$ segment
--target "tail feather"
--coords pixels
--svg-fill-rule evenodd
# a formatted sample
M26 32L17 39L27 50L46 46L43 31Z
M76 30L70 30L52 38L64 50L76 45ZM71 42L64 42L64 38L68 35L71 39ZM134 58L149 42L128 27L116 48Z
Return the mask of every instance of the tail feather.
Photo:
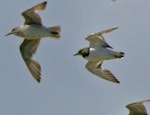
M115 56L114 54L115 58L120 58L124 57L124 54L126 53L122 52L118 52Z
M61 29L60 26L54 26L52 27L48 27L48 28L50 32L50 37L57 38L55 39L60 38L60 33Z

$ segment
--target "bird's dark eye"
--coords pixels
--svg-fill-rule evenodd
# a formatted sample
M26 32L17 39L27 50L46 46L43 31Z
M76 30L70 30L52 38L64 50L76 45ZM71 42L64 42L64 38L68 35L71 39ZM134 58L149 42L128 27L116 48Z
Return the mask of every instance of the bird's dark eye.
M82 53L83 58L84 57L86 57L90 54L88 53Z
M16 30L16 28L14 28L13 27L12 32Z

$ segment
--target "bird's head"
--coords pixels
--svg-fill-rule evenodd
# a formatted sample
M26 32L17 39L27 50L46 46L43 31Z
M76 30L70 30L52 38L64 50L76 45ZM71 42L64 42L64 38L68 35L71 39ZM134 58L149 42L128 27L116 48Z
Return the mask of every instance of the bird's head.
M75 54L72 56L82 55L82 51L80 50Z
M73 55L75 56L79 55L83 57L87 57L89 54L89 47L81 49L75 54Z
M16 27L12 29L11 32L10 32L4 36L12 35L10 34L18 35L19 32L20 34L20 27Z

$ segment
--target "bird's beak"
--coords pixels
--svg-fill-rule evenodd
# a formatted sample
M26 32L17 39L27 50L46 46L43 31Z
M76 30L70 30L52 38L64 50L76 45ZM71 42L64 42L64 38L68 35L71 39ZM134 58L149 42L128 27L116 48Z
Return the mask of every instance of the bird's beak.
M6 33L5 37L12 34L11 32L7 34Z
M78 53L77 53L72 56L76 56L80 54Z

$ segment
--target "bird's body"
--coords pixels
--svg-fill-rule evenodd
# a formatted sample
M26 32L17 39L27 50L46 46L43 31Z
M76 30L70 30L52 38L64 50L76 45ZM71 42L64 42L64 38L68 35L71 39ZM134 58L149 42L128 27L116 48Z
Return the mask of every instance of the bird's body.
M106 48L100 47L96 48L89 48L89 52L90 52L88 56L83 58L87 59L89 61L98 61L96 62L103 60L107 60L114 59L118 57L119 59L120 55L120 52L116 52Z
M23 25L18 25L20 26L16 27L16 30L18 27L18 31L15 32L17 33L13 33L16 35L25 39L33 40L41 38L50 37L54 34L55 31L51 29L54 29L52 27L48 28L42 25L33 24L29 25L25 24L21 24ZM59 38L61 36L57 35L59 36L55 36ZM55 26L54 28L56 28Z
M32 59L32 55L35 54L36 51L40 43L41 38L50 37L57 39L60 37L60 26L46 27L42 24L42 21L40 17L37 13L34 12L37 10L44 10L46 7L47 2L46 1L39 4L28 9L22 13L22 15L25 19L25 20L24 24L18 26L12 29L12 31L10 33L6 34L6 36L12 34L13 34L20 37L24 38L24 40L22 44L20 46L20 50L22 57L30 72L37 82L40 82L41 77L41 68L40 64L36 61Z
M113 59L120 58L124 56L124 54L125 53L121 52L114 51L108 48L113 48L107 43L102 35L102 34L110 32L115 29L118 29L116 28L112 28L110 29L109 29L99 32L92 34L86 37L85 39L89 41L89 47L86 47L79 50L75 55L81 55L84 59L88 60L87 64L85 65L86 69L95 75L107 80L110 81L117 83L119 83L119 82L116 78L110 71L106 69L102 69L101 67L104 60L108 60Z

